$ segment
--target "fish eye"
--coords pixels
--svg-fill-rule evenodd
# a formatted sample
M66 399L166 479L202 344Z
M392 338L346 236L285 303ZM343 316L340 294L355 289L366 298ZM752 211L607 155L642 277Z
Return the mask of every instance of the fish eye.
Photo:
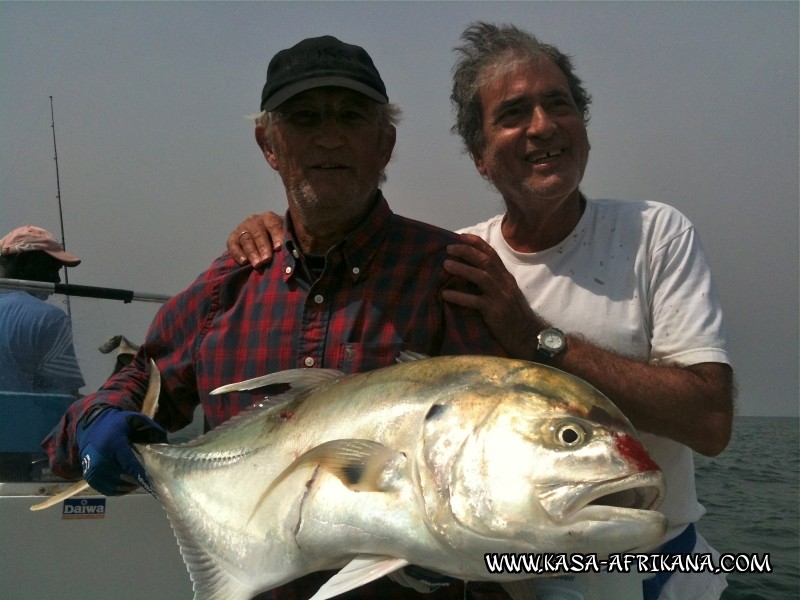
M573 421L558 424L554 429L554 434L555 440L558 444L567 448L575 447L583 444L587 437L587 431L582 425Z

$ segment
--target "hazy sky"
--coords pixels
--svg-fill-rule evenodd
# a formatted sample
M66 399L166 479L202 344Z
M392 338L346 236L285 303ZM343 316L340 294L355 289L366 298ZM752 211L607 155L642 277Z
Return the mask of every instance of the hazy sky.
M452 50L462 30L473 20L515 23L569 53L594 99L589 130L592 152L582 188L588 196L659 200L676 206L694 222L706 247L724 303L739 386L739 414L798 415L798 127L798 2L305 2L143 3L1 2L0 7L0 105L2 192L0 199L0 235L21 224L38 224L60 236L49 97L53 95L66 246L84 261L70 272L70 282L172 294L182 289L222 251L227 233L246 215L268 209L284 212L283 188L258 151L247 115L257 112L268 60L274 53L306 37L329 34L366 47L382 74L391 99L405 110L385 192L394 211L453 229L476 223L502 210L500 198L478 175L449 130L452 119L449 102ZM144 313L107 301L87 301L72 309L80 346L89 350L118 331L140 341L156 306L149 304Z

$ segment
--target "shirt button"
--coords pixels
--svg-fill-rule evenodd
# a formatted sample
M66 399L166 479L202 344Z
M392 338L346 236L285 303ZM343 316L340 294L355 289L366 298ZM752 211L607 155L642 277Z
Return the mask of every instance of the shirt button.
M353 275L357 275L360 273L360 269L358 267L354 267L352 270Z
M322 295L321 294L317 294L316 296L315 294L314 301L315 303L319 304L323 303L324 299Z
M288 266L285 269L285 273L287 274L291 274L292 272L292 267Z
M304 363L306 367L313 367L315 362L314 358L310 357L306 357L304 360Z

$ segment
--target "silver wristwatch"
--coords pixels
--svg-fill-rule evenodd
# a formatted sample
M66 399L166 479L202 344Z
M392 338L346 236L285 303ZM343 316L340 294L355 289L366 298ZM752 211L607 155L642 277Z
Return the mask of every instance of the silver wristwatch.
M537 337L538 342L537 351L543 354L548 358L552 358L566 349L566 338L564 333L560 330L556 328L549 328L540 332Z

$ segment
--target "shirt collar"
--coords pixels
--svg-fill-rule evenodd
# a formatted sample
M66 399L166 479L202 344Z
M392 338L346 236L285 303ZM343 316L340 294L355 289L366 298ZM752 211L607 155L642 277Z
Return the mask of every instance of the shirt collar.
M388 233L390 223L394 214L379 189L377 198L369 212L357 227L347 234L341 242L329 250L327 254L328 259L334 259L334 253L340 253L345 263L347 270L353 281L365 278L372 259ZM294 250L299 251L299 245L294 238L291 217L287 211L284 222L285 247L287 251L280 253L281 266L285 282L294 275L295 269L300 268L299 260L293 255Z

